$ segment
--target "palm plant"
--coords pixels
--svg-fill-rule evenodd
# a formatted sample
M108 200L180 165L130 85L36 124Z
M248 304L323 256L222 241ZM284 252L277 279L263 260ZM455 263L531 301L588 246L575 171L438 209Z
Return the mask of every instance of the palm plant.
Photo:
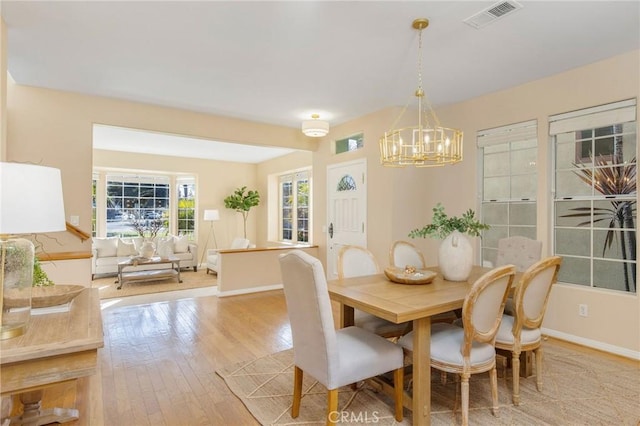
M623 262L625 285L627 291L635 292L636 284L636 234L634 220L636 209L636 200L623 200L611 199L611 208L595 207L580 207L569 209L577 212L560 217L584 217L590 219L576 225L579 226L587 226L597 223L608 223L608 228L603 249L603 256L615 241L619 241L622 259L634 261L630 263ZM595 190L606 196L636 194L636 157L628 162L624 162L620 155L614 155L610 164L602 155L595 159L591 158L595 167L581 163L573 163L578 169L575 174L590 187L593 182ZM613 151L620 154L622 150L618 149ZM631 271L627 268L629 264Z

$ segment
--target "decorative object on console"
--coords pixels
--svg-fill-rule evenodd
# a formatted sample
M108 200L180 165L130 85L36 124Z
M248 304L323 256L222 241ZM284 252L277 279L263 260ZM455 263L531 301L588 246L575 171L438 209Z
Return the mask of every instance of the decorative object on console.
M306 136L311 137L323 137L327 135L329 131L329 123L325 121L318 119L320 118L319 114L311 114L311 120L306 120L302 122L302 131Z
M31 241L23 238L13 238L8 235L14 235L64 231L66 228L60 169L28 164L2 162L0 166L0 315L1 328L0 340L20 336L26 331L31 313L31 303L34 267L34 246ZM9 297L18 305L5 310L4 303Z
M427 237L444 239L441 244L438 255L438 265L445 279L452 281L466 281L471 271L473 263L473 250L470 242L464 234L472 236L480 236L480 231L489 229L488 225L482 223L475 218L475 212L469 208L460 218L455 216L448 217L442 205L438 203L433 209L433 216L432 223L427 225L420 229L414 229L409 234L410 238Z
M246 231L248 214L251 208L260 204L260 197L258 191L250 190L245 193L246 189L246 185L235 190L234 193L228 196L223 200L226 208L234 209L237 212L242 213L244 222L244 238L247 239L247 233Z
M438 118L425 95L422 85L422 32L429 24L429 19L420 18L413 21L412 27L419 31L418 58L418 87L414 96L418 98L418 122L416 126L388 130L379 140L381 159L381 164L385 166L400 166L413 165L419 167L430 167L456 163L462 160L463 138L463 132L455 129L442 127ZM408 103L393 123L392 128L399 122L407 108Z
M203 220L210 222L210 228L201 258L200 264L203 265L204 257L207 251L209 239L212 233L213 234L214 244L216 250L218 248L216 239L215 232L213 225L214 222L220 220L219 210L215 209L208 209L204 211Z

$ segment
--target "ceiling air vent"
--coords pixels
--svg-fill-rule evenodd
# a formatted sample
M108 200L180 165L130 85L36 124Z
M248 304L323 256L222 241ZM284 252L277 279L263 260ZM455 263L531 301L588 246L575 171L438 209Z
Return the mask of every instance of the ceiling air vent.
M493 22L522 8L523 5L513 0L499 2L468 18L462 21L474 28L479 29Z

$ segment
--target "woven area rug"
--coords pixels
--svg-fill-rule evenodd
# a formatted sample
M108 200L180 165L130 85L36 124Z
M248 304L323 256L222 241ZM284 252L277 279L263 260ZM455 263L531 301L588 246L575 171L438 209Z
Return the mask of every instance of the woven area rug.
M304 375L303 392L299 417L295 419L291 418L291 409L293 386L293 350L287 350L251 361L232 365L218 370L217 374L223 378L231 391L240 399L255 418L263 425L322 425L326 423L327 389L308 375ZM353 391L350 386L339 389L339 403L337 416L338 424L346 424L411 425L410 412L405 409L405 420L401 423L396 422L394 418L393 401L382 394L377 393L364 385Z
M166 292L173 291L198 288L217 285L217 279L215 275L211 274L206 274L206 267L204 270L200 269L196 272L189 270L185 270L181 271L181 275L182 283L178 283L175 279L167 280L162 280L133 283L126 283L119 291L117 288L116 277L112 276L104 277L93 280L92 287L99 289L100 299L118 298L137 295Z

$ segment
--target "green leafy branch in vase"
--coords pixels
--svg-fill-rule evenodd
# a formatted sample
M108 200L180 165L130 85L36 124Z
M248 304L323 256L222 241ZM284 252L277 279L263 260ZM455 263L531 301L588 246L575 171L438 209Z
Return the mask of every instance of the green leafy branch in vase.
M409 233L409 237L414 238L424 238L429 237L434 238L443 239L455 231L475 237L480 236L481 231L490 229L489 225L483 223L475 218L475 212L469 208L461 217L454 216L450 217L445 213L444 208L440 202L433 209L433 214L432 223L424 226L423 228L413 230Z

